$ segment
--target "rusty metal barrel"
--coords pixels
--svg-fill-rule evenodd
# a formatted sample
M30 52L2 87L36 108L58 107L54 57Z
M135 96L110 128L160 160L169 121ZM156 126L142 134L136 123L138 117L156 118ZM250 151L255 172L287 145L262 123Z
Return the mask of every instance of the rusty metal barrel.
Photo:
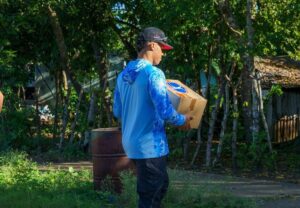
M92 130L92 139L91 144L93 167L93 171L94 187L96 190L100 190L104 180L108 177L110 178L114 189L117 193L121 193L122 189L122 185L119 173L124 170L134 170L134 165L132 161L127 157L123 149L122 144L122 136L121 131L117 128L100 128Z

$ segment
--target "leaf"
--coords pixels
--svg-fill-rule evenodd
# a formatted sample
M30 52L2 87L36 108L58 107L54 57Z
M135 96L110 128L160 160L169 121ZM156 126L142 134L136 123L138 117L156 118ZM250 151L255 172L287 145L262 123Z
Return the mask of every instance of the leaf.
M243 103L243 107L248 107L249 105L250 104L246 101L244 102Z
M68 170L71 174L72 173L74 172L74 168L73 167L69 167Z
M215 73L219 76L221 72L221 70L216 60L214 59L213 58L211 65L215 71Z

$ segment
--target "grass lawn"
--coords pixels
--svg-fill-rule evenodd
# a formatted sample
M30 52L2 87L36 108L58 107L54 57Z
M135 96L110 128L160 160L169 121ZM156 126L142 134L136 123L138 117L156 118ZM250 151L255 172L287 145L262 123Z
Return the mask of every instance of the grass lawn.
M76 171L70 167L69 170L59 170L39 171L37 165L29 160L24 153L9 152L0 154L0 207L7 208L33 208L37 207L46 208L55 208L59 207L70 208L78 207L117 208L137 208L136 179L131 173L122 173L122 179L124 186L124 190L122 194L118 195L111 192L109 187L102 191L94 191L93 187L91 171L87 170ZM167 195L163 202L165 208L182 208L186 207L205 208L252 208L256 207L254 201L233 196L223 191L221 187L202 184L194 185L191 176L181 174L175 170L170 170L170 187Z

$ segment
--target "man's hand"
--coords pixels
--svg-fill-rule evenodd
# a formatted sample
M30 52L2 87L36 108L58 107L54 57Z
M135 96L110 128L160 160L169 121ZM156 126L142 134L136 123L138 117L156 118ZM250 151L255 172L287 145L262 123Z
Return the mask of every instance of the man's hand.
M190 125L190 121L193 120L193 117L188 115L185 115L185 119L186 117L184 125L180 126L179 129L182 130L187 130L191 129Z

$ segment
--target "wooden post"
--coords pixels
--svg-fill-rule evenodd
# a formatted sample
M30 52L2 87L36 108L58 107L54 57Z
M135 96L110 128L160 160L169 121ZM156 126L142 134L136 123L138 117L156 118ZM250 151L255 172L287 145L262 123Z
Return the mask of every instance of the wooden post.
M272 124L274 123L273 121L273 104L272 106L273 100L273 96L270 96L270 97L267 103L267 110L266 117L267 123L269 130L270 137L274 142L274 129L275 131L274 126L276 126Z

